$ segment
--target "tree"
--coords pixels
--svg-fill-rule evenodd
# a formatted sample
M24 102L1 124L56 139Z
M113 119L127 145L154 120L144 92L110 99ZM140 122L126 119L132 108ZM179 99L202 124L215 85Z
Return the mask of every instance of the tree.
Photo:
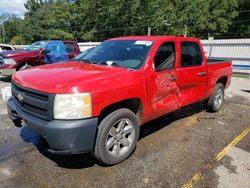
M27 0L26 4L25 2L24 4L25 8L29 11L26 13L26 16L31 16L43 5L43 1L41 0Z
M26 33L24 37L30 41L34 41L44 39L42 40L57 39L62 39L60 40L69 39L74 39L72 32L71 34L70 24L73 18L73 17L70 13L71 8L71 4L70 4L66 1L60 0L62 1L49 1L46 3L37 3L40 5L34 6L37 8L32 14L28 12L25 17L24 23L25 27L28 31L24 33Z
M162 11L160 11L160 14L166 16L162 19L165 20L168 25L164 27L164 23L157 21L163 25L158 27L158 29L160 34L185 35L194 36L207 37L209 33L223 33L227 32L232 21L237 15L236 9L237 7L237 0L223 0L219 1L209 0L205 1L195 0L174 0L167 2L167 5L160 6L161 0L159 6ZM159 14L157 17L161 17Z
M26 44L26 43L25 39L21 36L15 36L10 40L10 44L15 45L19 45Z
M226 33L226 36L231 37L242 38L249 38L250 36L250 1L248 0L239 0L238 12L238 16L234 19L230 27L230 29L228 33Z
M17 33L20 33L22 25L23 20L19 18L14 15L9 15L9 16L5 22L4 21L4 26L6 33L6 41L8 42L15 36L16 36Z
M23 20L13 17L5 19L6 37L8 43L13 37L18 36L28 43L39 40L56 39L74 39L80 41L101 41L112 37L132 35L146 35L148 26L152 28L152 35L184 35L196 37L205 38L209 35L220 37L226 36L234 31L238 31L236 35L242 36L249 36L249 22L244 21L245 17L250 14L241 10L250 9L249 0L168 0L114 0L112 1L104 0L28 0L25 5L28 11Z

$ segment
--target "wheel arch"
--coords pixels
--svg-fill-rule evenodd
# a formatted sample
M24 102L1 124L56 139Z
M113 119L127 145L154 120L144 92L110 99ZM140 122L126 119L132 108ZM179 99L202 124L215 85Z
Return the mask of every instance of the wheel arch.
M222 76L224 77L220 77L217 81L216 84L220 83L224 85L225 88L226 86L228 81L228 77L226 76Z
M100 123L107 115L116 110L122 108L126 108L130 110L134 113L135 113L138 118L139 121L141 121L143 113L141 100L138 98L130 98L128 99L127 99L120 101L117 102L109 105L103 108L99 114L98 119L98 123Z

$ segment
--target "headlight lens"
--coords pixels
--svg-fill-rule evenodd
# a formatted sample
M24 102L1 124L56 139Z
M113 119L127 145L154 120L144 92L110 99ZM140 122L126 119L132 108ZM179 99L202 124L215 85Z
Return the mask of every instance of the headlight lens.
M3 59L4 64L13 65L17 64L16 63L14 59L10 58L5 58L7 59Z
M80 119L87 118L92 116L92 110L91 97L90 93L83 93L79 94L58 94L55 96L54 105L54 118L57 119Z

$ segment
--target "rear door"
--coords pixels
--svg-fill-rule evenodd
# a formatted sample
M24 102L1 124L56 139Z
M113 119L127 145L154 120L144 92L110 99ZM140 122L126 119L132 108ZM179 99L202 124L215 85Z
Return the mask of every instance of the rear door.
M149 109L148 110L150 119L153 119L175 110L178 108L177 101L177 97L178 89L176 81L176 47L175 42L169 41L160 43L157 49L156 53L154 54L152 71L148 75L148 105Z
M178 73L178 85L180 90L179 101L180 106L184 106L200 101L204 96L206 91L207 83L207 67L203 52L201 49L201 44L196 41L189 40L185 39L181 39L180 42L180 60L177 71Z

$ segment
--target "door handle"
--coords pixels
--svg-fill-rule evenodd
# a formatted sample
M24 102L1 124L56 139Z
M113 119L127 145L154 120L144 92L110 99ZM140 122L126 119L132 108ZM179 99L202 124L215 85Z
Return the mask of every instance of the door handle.
M200 72L196 75L201 76L205 76L206 74L206 72Z
M176 81L177 80L176 76L171 75L170 78L169 76L170 81Z

